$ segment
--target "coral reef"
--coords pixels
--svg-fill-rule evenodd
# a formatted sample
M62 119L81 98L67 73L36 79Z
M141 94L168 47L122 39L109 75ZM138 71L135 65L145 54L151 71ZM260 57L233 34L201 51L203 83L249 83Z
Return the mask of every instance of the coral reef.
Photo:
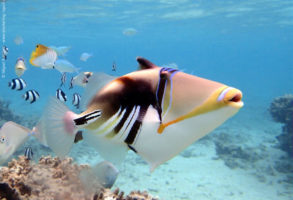
M285 95L281 97L279 97L274 99L270 106L269 110L272 117L276 122L279 122L284 124L282 132L277 138L281 147L279 148L288 153L289 157L293 158L293 106L293 95Z
M4 167L0 169L0 199L13 200L33 200L38 199L47 200L51 199L58 200L70 200L74 199L95 200L158 200L151 196L146 192L134 191L127 195L117 189L112 192L111 190L103 188L98 182L85 183L80 178L80 172L91 167L87 165L79 165L73 164L73 160L70 158L65 158L63 161L56 157L52 158L49 156L45 157L41 157L38 164L29 161L24 156L20 156L18 160L14 159L8 163L8 167Z
M243 142L244 139L242 139L241 136L233 136L227 133L214 134L214 141L218 158L222 159L224 161L225 165L232 169L237 168L247 169L248 168L255 167L254 164L258 161L263 159L266 155L263 153L264 151L259 149L259 146L258 148L246 146ZM258 152L262 151L262 153Z

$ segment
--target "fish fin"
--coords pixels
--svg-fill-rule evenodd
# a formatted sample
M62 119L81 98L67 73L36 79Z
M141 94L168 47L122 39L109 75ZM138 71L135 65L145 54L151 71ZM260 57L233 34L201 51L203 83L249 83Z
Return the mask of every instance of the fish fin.
M82 136L84 136L84 140L90 145L95 148L104 159L109 161L116 165L119 165L124 159L127 153L128 149L127 145L126 144L122 144L118 142L116 142L111 139L105 138L102 136L95 135L94 131L93 133L87 133Z
M33 127L32 131L32 135L43 145L47 147L48 147L48 146L45 135L40 131L43 130L44 122L44 120L42 119L35 125L37 126Z
M86 167L82 169L81 170L79 176L80 179L86 189L90 191L91 190L96 190L98 185L99 186L103 186L104 188L108 188L110 189L114 184L119 174L119 170L111 163L107 161L103 161L91 167ZM87 184L90 182L92 184Z
M92 170L94 174L98 179L101 185L106 188L111 188L114 184L119 174L119 170L110 162L106 161L103 161L93 166Z
M140 70L149 69L155 68L159 67L157 66L148 60L142 57L138 56L136 59L139 64L139 65Z
M0 164L6 162L9 157L28 139L30 130L29 129L11 121L7 121L1 128L0 131L1 142L0 143Z
M68 154L74 142L76 132L78 131L78 127L75 125L74 120L78 115L69 110L63 102L54 97L52 97L49 102L46 108L42 117L41 127L40 125L41 130L39 130L45 137L45 139L48 145L53 151L57 156L63 157Z
M86 110L86 106L87 106L89 102L98 91L107 84L111 81L115 79L116 77L100 72L96 73L93 73L93 75L89 77L88 82L86 85L80 104L81 110Z

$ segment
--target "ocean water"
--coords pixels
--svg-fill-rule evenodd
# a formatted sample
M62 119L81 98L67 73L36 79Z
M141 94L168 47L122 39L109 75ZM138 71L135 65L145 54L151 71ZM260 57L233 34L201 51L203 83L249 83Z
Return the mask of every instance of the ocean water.
M39 43L48 46L71 46L65 57L82 71L104 72L114 76L119 76L137 70L136 56L143 56L158 65L177 65L178 69L191 74L224 83L240 89L243 93L244 106L239 113L202 140L191 146L181 154L159 167L153 174L149 173L147 165L131 152L127 157L115 186L127 191L145 189L163 199L293 199L293 170L282 174L275 165L287 154L278 148L276 137L282 133L282 124L274 122L268 111L271 103L275 97L293 93L293 0L249 0L245 1L187 0L82 0L74 1L64 0L60 1L44 0L9 0L1 2L2 27L1 25L2 41L9 49L7 60L1 64L0 98L9 102L13 113L33 122L39 118L50 96L54 96L60 84L61 73L55 70L46 70L30 65L28 61L31 53ZM30 104L22 99L23 91L13 91L6 86L10 80L16 77L14 70L16 59L21 56L25 57L27 69L22 77L28 84L27 89L36 89L40 94L40 98L36 103ZM217 144L222 142L219 135L226 135L226 140L231 142L231 146L240 145L245 155L259 155L257 160L236 157L237 162L230 166L217 150ZM93 163L101 159L97 153L80 143L69 154L79 162L88 161ZM67 80L65 91L69 99L66 105L78 112L71 104L73 92L83 92L82 88L68 89L69 81ZM84 52L93 53L92 57L85 62L80 60L80 55ZM17 45L14 40L19 35L23 40L23 44ZM117 64L117 72L112 71L112 62ZM124 33L128 29L134 30L130 33ZM271 166L270 172L264 170ZM34 148L34 152L42 151Z

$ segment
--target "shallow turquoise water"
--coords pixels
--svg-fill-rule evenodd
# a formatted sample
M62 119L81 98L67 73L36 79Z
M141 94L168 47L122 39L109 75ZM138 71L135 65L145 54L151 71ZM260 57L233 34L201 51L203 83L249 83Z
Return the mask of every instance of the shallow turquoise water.
M268 0L228 1L154 0L110 0L106 1L98 0L71 1L63 0L58 2L47 0L39 1L9 0L1 5L2 19L5 19L5 28L1 27L2 36L5 32L5 44L9 49L8 58L5 63L5 78L0 79L0 97L11 102L11 108L15 113L27 118L35 118L40 116L49 96L53 96L60 83L60 73L55 70L44 70L30 65L28 61L32 51L38 43L50 46L72 46L65 58L83 71L101 71L116 76L125 74L137 69L136 56L142 56L159 65L176 63L180 70L236 87L243 91L245 107L232 119L227 122L224 127L234 130L244 130L248 127L255 131L255 138L251 141L262 140L257 132L262 132L265 126L278 126L271 120L267 110L272 100L276 97L292 92L293 70L293 6L292 0ZM16 76L14 72L15 61L20 56L25 57L28 69L22 77L28 82L28 88L39 91L41 98L35 104L29 104L21 98L22 92L11 91L6 84ZM82 52L88 52L94 55L86 62L82 62L79 58ZM65 90L69 98L68 106L71 106L71 96L74 91L83 92L76 87L74 90ZM138 31L133 35L126 35L122 32L127 28L133 28ZM20 45L15 44L13 39L17 36L22 36L24 43ZM117 72L111 72L113 60L117 65ZM282 132L280 127L273 130ZM188 199L194 199L186 194ZM283 199L289 199L288 195Z

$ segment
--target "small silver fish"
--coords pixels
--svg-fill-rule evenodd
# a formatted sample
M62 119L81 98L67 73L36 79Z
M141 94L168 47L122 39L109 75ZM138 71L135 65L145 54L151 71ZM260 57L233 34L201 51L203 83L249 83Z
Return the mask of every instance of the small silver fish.
M61 82L60 86L61 88L64 84L65 86L66 78L66 72L63 72L61 78Z
M33 158L33 152L31 147L25 147L25 149L24 156L25 156L27 160L32 160Z
M79 109L81 97L78 93L74 93L73 96L72 104L78 109Z

